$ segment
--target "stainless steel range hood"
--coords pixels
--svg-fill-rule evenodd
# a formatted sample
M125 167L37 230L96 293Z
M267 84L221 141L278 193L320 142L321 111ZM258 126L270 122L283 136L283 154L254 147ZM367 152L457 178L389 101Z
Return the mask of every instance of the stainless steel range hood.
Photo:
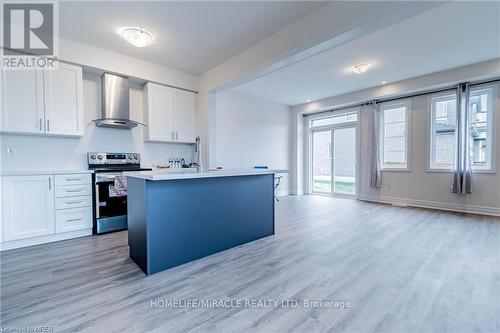
M130 119L129 100L129 83L128 78L108 73L104 73L101 78L102 98L102 118L94 120L96 126L103 127L126 129L130 129L140 125L145 126L145 125Z

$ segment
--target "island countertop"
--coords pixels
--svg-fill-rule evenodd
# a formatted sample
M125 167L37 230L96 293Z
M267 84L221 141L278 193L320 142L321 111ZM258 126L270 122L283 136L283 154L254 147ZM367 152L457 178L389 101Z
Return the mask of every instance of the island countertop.
M192 170L186 171L181 170L175 171L171 170L165 171L160 170L150 171L128 172L123 173L125 176L154 181L169 180L191 179L202 178L225 177L259 175L266 174L287 173L287 170L257 169L242 169L220 170L213 170L197 172Z

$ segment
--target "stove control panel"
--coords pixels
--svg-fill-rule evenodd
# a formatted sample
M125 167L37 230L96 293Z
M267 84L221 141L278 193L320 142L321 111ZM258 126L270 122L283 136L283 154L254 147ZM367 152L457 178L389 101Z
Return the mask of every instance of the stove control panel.
M88 166L100 166L111 165L115 166L122 165L140 165L140 153L116 153L94 152L90 152L87 154Z

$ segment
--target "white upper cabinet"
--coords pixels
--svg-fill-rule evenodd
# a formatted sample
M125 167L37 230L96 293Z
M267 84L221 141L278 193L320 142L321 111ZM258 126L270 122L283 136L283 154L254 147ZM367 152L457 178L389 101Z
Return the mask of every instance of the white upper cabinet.
M146 83L144 90L144 100L145 120L147 127L145 131L145 140L148 141L194 143L196 135L196 116L195 93L169 87L152 83Z
M163 141L167 142L174 141L174 125L173 102L173 97L172 88L155 84L147 83L144 90L144 100L145 120L147 127L145 131L145 140L150 141Z
M57 68L50 70L1 70L2 123L0 128L2 132L25 134L39 134L73 136L82 136L84 132L83 101L82 74L81 67L63 63L59 63Z
M44 93L45 115L45 128L47 134L62 135L75 135L80 136L84 134L83 102L82 97L82 71L81 67L60 63L57 69L44 71Z
M1 131L6 132L23 133L27 134L34 133L39 134L44 132L43 78L42 72L35 70L1 70Z
M2 201L3 241L9 241L53 234L55 232L54 213L54 184L52 175L37 175L35 176L16 176L2 177ZM36 200L29 199L36 198Z
M195 142L196 136L196 122L195 101L196 97L194 93L177 89L173 90L175 135L175 140L179 142L190 143Z

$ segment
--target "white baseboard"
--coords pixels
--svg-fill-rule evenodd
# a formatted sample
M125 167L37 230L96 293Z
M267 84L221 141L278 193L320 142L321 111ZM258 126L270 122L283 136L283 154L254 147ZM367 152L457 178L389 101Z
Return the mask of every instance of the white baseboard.
M92 228L88 229L55 234L44 236L25 239L9 241L0 243L0 251L10 250L13 249L25 247L47 243L64 240L86 236L92 235Z
M381 196L367 195L359 194L359 200L382 203L391 204L401 206L408 206L426 208L456 212L477 214L495 216L500 216L500 208L474 205L464 205L460 204L430 201L413 199L400 198Z

